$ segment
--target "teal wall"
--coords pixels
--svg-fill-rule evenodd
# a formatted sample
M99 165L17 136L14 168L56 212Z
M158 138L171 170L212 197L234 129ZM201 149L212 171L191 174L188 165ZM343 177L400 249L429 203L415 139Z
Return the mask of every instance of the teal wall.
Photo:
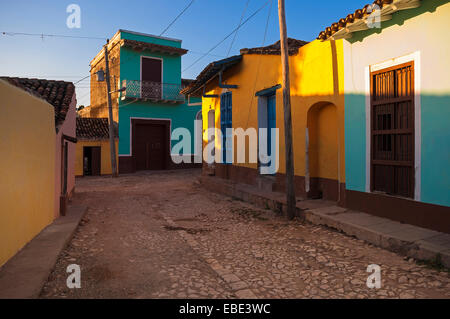
M134 102L128 100L119 100L119 155L126 155L130 154L130 117L151 118L158 118L171 119L171 126L172 130L179 127L187 128L191 133L191 145L192 149L190 153L194 153L194 121L198 112L201 110L201 106L189 106L185 104L158 103L146 102L142 101ZM172 55L158 54L153 52L145 51L138 52L131 49L122 47L120 50L120 81L127 80L140 80L140 70L141 56L146 56L159 58L163 59L163 83L181 84L181 57ZM121 38L127 39L172 46L181 47L181 42L174 41L124 32L121 32ZM201 98L192 98L191 103L201 102ZM173 146L178 141L171 141Z
M194 121L198 112L201 110L201 106L189 106L186 104L177 105L171 104L159 104L144 102L137 102L123 106L119 106L119 155L126 155L130 154L130 117L153 118L157 118L172 119L171 126L172 131L176 128L180 127L187 128L191 133L191 150L189 153L194 153ZM172 146L178 142L176 141L172 141Z
M120 50L120 81L127 80L140 80L140 71L141 56L154 57L163 59L163 83L177 84L181 84L181 56L172 56L146 51L137 52L129 48L122 47Z
M365 154L366 146L366 128L365 95L345 94L345 144L346 188L350 190L360 191L364 192L366 180L365 172L366 158Z
M422 159L421 184L421 200L425 202L443 205L450 206L450 95L421 95L421 102L422 140L421 147Z
M421 94L421 201L439 205L450 206L450 95L433 95ZM345 94L345 133L346 189L365 192L366 174L365 170L366 160L366 128L365 95Z

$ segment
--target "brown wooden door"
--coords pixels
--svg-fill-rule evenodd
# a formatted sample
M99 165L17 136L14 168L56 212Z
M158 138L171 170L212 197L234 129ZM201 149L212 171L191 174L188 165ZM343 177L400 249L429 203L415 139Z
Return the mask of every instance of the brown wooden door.
M92 175L94 176L101 175L101 147L92 147L91 150L91 163Z
M414 197L414 79L414 67L413 62L371 73L372 88L371 101L371 119L372 153L371 163L372 171L372 190L407 197Z
M161 98L162 88L161 90L162 74L162 60L150 58L142 57L141 74L141 81L142 79L141 90L142 98L152 98L157 99Z
M165 169L167 150L167 142L166 125L162 124L154 124L138 123L140 124L135 124L133 134L133 155L136 165L136 170L158 170Z

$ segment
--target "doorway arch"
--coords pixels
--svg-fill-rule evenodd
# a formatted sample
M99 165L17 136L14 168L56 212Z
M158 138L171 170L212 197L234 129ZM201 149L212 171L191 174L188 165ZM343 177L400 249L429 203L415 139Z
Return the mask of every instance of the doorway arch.
M321 198L335 201L339 201L339 141L337 112L337 108L333 103L325 102L318 102L310 107L307 114L306 151L306 160L305 187L309 198Z

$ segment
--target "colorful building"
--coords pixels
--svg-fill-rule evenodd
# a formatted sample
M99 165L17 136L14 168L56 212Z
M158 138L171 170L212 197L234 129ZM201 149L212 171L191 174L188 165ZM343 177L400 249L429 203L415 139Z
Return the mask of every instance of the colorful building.
M171 140L172 131L177 128L186 128L191 134L191 145L194 145L194 122L201 108L199 99L194 99L187 101L180 91L190 81L181 79L181 56L188 52L181 48L181 40L173 39L146 34L123 30L119 30L108 43L108 49L110 72L112 87L112 104L114 121L118 121L119 133L119 140L118 149L120 173L128 173L140 170L153 170L195 166L194 162L176 165L172 160L171 153L172 146L178 142ZM104 79L105 66L104 51L102 49L91 62L91 105L80 113L82 117L108 117L106 86ZM193 159L194 153L193 148L190 154L183 154Z
M108 175L112 175L110 145L109 136L109 126L107 118L88 118L78 117L76 120L76 129L77 143L76 148L75 171L75 176L85 176ZM115 136L116 150L118 146L118 140L117 127L115 127ZM118 157L116 155L116 161L118 161Z
M61 215L65 215L68 201L72 196L75 189L74 164L75 159L76 127L76 97L74 84L70 82L39 79L17 78L3 77L1 78L16 86L25 90L46 101L54 107L55 119L55 128L56 132L55 143L55 201L54 214L55 218Z
M222 139L203 135L204 143L214 139L217 153L224 153L227 138L233 142L234 159L231 164L216 155L216 163L203 165L205 173L257 186L270 191L285 191L285 153L283 99L281 89L281 62L279 41L272 45L249 49L242 49L239 55L211 63L201 72L195 81L182 91L185 95L202 96L203 128L205 133L208 128L215 128L222 133ZM314 41L310 43L289 38L289 52L295 179L296 195L302 197L323 198L344 203L345 199L344 104L343 48L342 41ZM250 161L248 143L245 144L246 160L240 163L236 158L237 150L243 146L237 144L237 137L226 136L225 127L248 129L271 128L279 128L279 146L270 149L279 152L276 156L279 163L279 170L273 174L263 174L261 169L262 163ZM260 148L262 137L257 141Z
M377 8L366 7L341 20L320 34L321 39L344 39L345 116L347 201L349 207L396 220L442 231L450 232L450 82L447 75L450 70L450 63L447 53L450 49L447 32L450 10L450 1L433 0L412 1L398 0L394 1L376 1ZM367 22L380 22L379 25L372 25ZM370 11L379 14L370 16Z
M65 213L67 201L74 189L74 177L73 168L75 133L75 110L76 98L73 84L66 82L19 78L1 77L0 82L0 94L2 98L2 105L0 109L0 148L1 152L0 165L2 169L2 181L0 185L0 266L13 256L27 243L56 218Z

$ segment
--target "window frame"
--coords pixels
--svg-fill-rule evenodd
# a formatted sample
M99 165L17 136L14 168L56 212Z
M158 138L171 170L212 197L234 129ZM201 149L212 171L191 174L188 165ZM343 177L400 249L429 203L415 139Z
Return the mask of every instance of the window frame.
M415 60L410 60L410 61L393 65L388 67L378 69L374 71L369 71L370 86L369 109L369 114L370 129L369 133L370 149L370 192L379 192L388 195L411 199L416 199L416 194L415 190L416 184L416 172L415 168L416 162L416 136L415 132L416 128L415 99L416 92L415 73ZM409 117L412 123L411 127L407 129L412 139L411 144L411 161L387 160L375 160L374 157L374 137L376 134L374 128L374 106L392 103L396 105L402 102L410 102L411 104ZM384 73L401 69L407 67L411 67L410 72L411 77L410 80L410 92L409 96L389 98L375 101L374 90L375 85L374 80L375 76ZM375 175L374 171L375 165L410 167L411 172L410 189L408 196L396 193L392 194L375 189ZM391 140L391 153L395 153L395 147ZM395 132L402 129L391 129L394 131L393 135L400 134ZM391 122L395 122L395 120L391 116ZM395 185L395 176L392 180ZM396 87L392 88L395 92Z

